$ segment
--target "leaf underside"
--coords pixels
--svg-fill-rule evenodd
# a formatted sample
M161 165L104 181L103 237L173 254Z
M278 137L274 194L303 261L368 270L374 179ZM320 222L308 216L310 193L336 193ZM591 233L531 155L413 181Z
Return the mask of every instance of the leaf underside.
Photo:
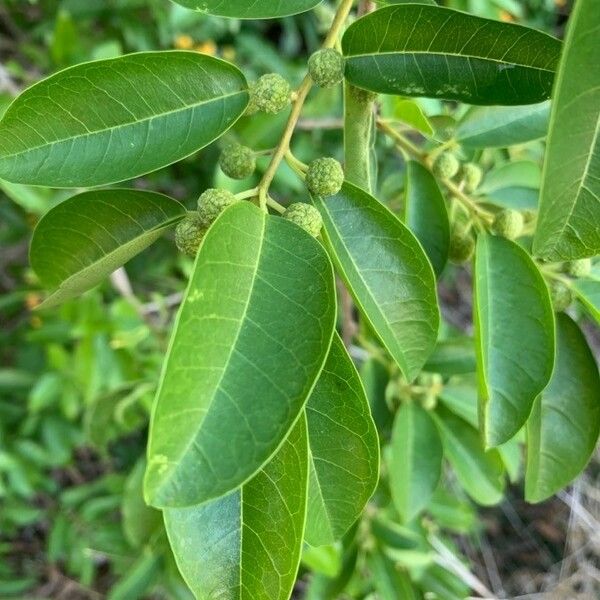
M321 0L200 0L172 0L178 4L187 8L218 16L242 19L268 19L289 16L310 10L322 2Z

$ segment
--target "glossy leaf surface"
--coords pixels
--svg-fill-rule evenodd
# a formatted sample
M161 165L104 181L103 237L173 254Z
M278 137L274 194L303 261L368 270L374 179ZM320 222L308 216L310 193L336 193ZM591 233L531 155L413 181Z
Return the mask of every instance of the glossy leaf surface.
M161 194L145 191L122 189L111 189L85 192L72 197L52 208L39 222L32 237L30 251L30 263L45 287L56 289L41 306L46 307L53 306L80 294L96 285L111 273L158 239L165 230L184 217L186 213L185 207L178 202Z
M427 504L440 480L443 455L442 445L436 425L427 411L413 401L402 405L396 416L392 435L389 468L390 487L394 504L403 521L408 524Z
M450 229L449 220L444 198L435 179L429 170L416 161L408 161L406 168L405 201L405 210L404 221L420 242L426 252L437 276L442 272L447 261L450 237Z
M471 498L476 502L482 505L492 505L497 503L502 499L504 487L503 468L501 459L496 449L485 451L478 431L467 423L443 407L437 407L436 412L436 421L439 427L443 443L444 453L452 466L460 483Z
M327 356L335 320L333 272L328 257L320 244L299 227L285 219L267 215L250 203L242 202L227 209L210 228L201 246L183 304L179 312L165 361L151 421L145 492L148 503L161 507L191 506L212 499L238 487L256 473L278 448L301 412Z
M324 219L324 235L339 273L345 281L359 308L408 379L413 379L418 373L435 345L439 322L434 273L425 253L412 233L383 205L360 188L346 182L337 195L323 199L314 196L313 201Z
M574 321L563 312L557 315L557 353L555 370L549 385L537 400L528 423L527 434L528 441L525 491L526 499L531 502L539 502L554 494L573 480L583 469L594 452L600 429L600 381L598 367L583 335Z
M322 0L172 0L182 6L205 13L218 16L241 19L267 19L284 17L310 10L322 2Z
M306 406L306 415L308 424L310 469L308 513L305 539L309 544L317 546L331 543L341 538L357 519L377 485L379 473L379 444L376 430L371 416L367 399L358 374L339 336L335 333L327 360Z
M411 4L383 8L360 19L349 27L343 38L342 45L344 54L347 58L346 77L352 84L375 92L408 96L426 96L486 105L494 104L519 105L540 102L550 97L555 70L561 46L558 40L542 32L521 26L482 18L442 7Z
M548 383L552 372L554 359L554 325L553 312L547 287L538 269L526 251L517 244L506 239L480 233L477 244L475 266L475 295L474 310L478 359L479 399L480 420L486 446L497 446L509 440L525 423L535 399Z
M504 147L523 143L542 138L546 136L550 114L550 101L541 103L519 106L475 106L468 111L458 125L456 132L456 139L462 144L473 148Z
M287 600L290 596L295 580L301 552L307 492L307 444L305 419L301 418L272 460L238 491L199 506L164 510L164 517L168 535L179 569L198 600L212 600L216 598L243 600Z
M578 0L570 17L566 41L553 96L553 104L546 151L538 221L533 247L535 255L554 261L591 257L600 253L600 70L598 66L598 29L600 25L600 13L596 0Z
M59 72L27 89L11 105L0 122L0 177L13 182L59 187L93 186L126 180L149 172L177 161L208 144L225 132L243 114L248 102L247 82L239 70L231 64L199 53L173 51L140 53L77 65Z

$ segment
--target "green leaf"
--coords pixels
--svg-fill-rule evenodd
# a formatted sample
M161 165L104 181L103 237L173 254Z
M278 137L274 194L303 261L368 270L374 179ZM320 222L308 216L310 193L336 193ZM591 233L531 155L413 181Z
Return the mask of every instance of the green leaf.
M439 373L446 377L476 372L476 361L472 338L460 336L438 341L438 342L433 352L427 361L424 369L429 372Z
M113 584L110 591L106 597L109 600L135 600L144 598L154 583L155 579L159 576L161 568L161 557L150 553L145 553L140 555L121 578Z
M178 4L187 8L197 10L203 13L224 17L243 19L267 19L284 17L307 11L320 4L323 0L287 0L283 1L265 0L172 0Z
M418 596L416 591L413 587L408 572L399 570L394 563L381 552L377 549L368 555L367 560L367 566L377 593L378 600L417 600Z
M327 360L306 406L306 414L308 426L310 470L308 512L305 538L308 543L314 546L329 544L341 538L357 519L376 487L379 474L379 442L365 393L357 371L340 338L335 333Z
M179 160L205 146L223 134L244 112L249 98L246 80L236 67L218 59L194 52L147 52L77 65L59 72L27 89L11 104L0 123L0 177L13 182L58 187L94 186L126 180L155 170Z
M420 105L415 101L407 99L393 98L392 111L393 118L397 119L411 126L425 135L430 136L434 135L434 130L426 115Z
M600 429L600 379L598 367L583 335L574 321L563 312L557 315L557 354L555 371L549 385L536 401L527 429L527 457L525 495L528 502L539 502L553 495L573 480L584 468L595 449Z
M199 251L183 304L179 312L163 369L151 421L145 491L148 502L159 507L182 507L201 503L233 490L253 476L276 451L300 414L325 361L332 337L335 318L335 291L331 264L321 245L301 228L287 220L266 214L250 203L240 202L227 209L210 228Z
M417 375L435 345L439 321L434 272L417 239L387 208L363 190L347 182L338 194L325 199L314 197L313 202L322 214L324 225L323 233L338 271L345 281L360 310L408 379L412 380Z
M291 595L301 554L306 505L308 471L306 425L305 418L301 418L272 460L241 488L225 496L201 505L188 508L170 508L163 511L167 532L177 564L185 580L198 600L211 600L218 598L245 600L287 600Z
M450 237L450 228L448 215L444 198L435 179L429 170L416 161L408 161L406 166L405 203L404 221L420 242L425 250L437 276L441 274L447 261Z
M503 238L480 233L477 244L474 274L474 310L478 364L480 419L485 442L488 447L497 446L511 439L527 420L535 399L548 383L553 369L555 341L553 312L548 290L542 276L530 256L518 244Z
M404 523L409 522L426 507L440 479L443 455L442 445L436 425L426 410L413 402L402 404L396 416L392 435L389 468L389 479L392 496L396 508Z
M390 377L389 369L381 361L371 356L367 361L364 362L360 370L360 374L376 427L379 432L390 431L393 419L393 415L386 401L386 390Z
M544 174L540 200L540 210L533 248L535 254L551 261L576 259L600 254L600 164L600 72L597 53L598 47L597 31L600 26L600 13L596 0L577 0L571 16L563 54L555 86L544 167Z
M442 7L409 4L383 8L361 18L349 27L342 40L343 52L347 59L346 78L354 85L379 93L409 96L426 96L486 105L494 104L519 105L540 102L550 97L555 70L559 57L561 45L558 40L542 32L521 26L482 18Z
M332 578L340 574L342 566L342 547L338 542L333 544L325 545L313 547L306 544L303 549L301 559L302 564L314 572L319 573Z
M547 132L550 113L550 101L541 103L519 106L479 106L471 107L460 121L456 130L456 139L463 145L473 148L506 147L527 142L545 137Z
M116 269L142 251L159 238L165 230L184 217L186 213L184 206L172 199L154 192L123 189L108 189L81 193L68 199L51 209L39 222L32 237L30 251L30 263L45 287L56 288L40 307L54 306L95 286Z
M497 504L502 498L504 489L503 464L497 450L493 449L485 451L479 434L477 430L442 406L438 406L434 415L441 434L445 455L453 468L461 485L469 496L477 503L485 506Z
M573 282L572 286L577 296L592 318L600 325L600 282L592 279L580 279Z

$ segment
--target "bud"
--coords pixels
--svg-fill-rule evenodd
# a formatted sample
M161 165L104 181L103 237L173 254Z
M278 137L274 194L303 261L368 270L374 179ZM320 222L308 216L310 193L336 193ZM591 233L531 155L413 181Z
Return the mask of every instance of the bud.
M342 82L344 77L344 68L345 64L343 56L337 51L331 48L328 48L319 50L311 55L308 62L308 67L310 76L314 83L319 86L325 88L332 87Z
M322 227L323 222L320 212L312 205L304 203L293 203L285 210L282 216L287 219L297 224L314 237L318 236Z
M441 179L452 179L458 172L460 167L460 163L454 154L450 152L442 152L436 159L433 165L433 172L435 176Z
M455 227L451 233L449 247L449 260L454 264L459 265L468 261L472 257L475 246L475 242L471 234L462 227Z
M254 151L250 148L239 144L233 144L224 148L219 159L219 164L224 174L233 179L241 180L248 177L253 174L256 166L256 159Z
M552 302L555 311L558 312L566 310L570 305L572 303L573 297L571 290L565 283L559 280L552 280L549 285Z
M492 230L496 235L504 237L510 240L513 240L519 237L523 231L524 222L523 215L518 211L511 209L504 209L497 214L492 225Z
M175 230L175 242L178 249L183 253L191 257L195 256L206 231L206 228L203 224L198 214L192 213L179 222Z
M246 114L251 114L257 110L272 114L278 113L286 107L290 103L291 93L291 89L289 84L280 74L272 73L261 76L255 83L250 86L250 104Z
M341 164L333 158L319 158L314 160L309 164L306 176L306 183L309 190L312 194L323 197L331 196L337 194L340 190L344 181L344 173Z
M206 229L219 215L222 211L230 205L236 202L237 200L233 193L227 190L209 188L198 198L198 213L200 221Z
M481 182L483 174L481 168L474 163L467 163L462 166L463 175L465 183L465 190L470 193L475 191L479 186Z
M573 277L580 278L589 276L591 272L592 264L590 258L584 258L567 263L567 273Z

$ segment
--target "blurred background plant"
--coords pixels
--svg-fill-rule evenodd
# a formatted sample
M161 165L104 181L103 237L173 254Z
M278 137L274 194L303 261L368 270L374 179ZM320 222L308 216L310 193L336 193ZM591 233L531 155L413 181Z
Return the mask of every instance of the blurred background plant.
M39 216L72 193L0 182L0 597L75 599L192 598L174 564L157 512L144 506L140 491L149 412L173 317L192 261L174 251L171 239L163 239L114 274L109 282L55 310L34 312L42 296L27 260L28 241ZM467 462L461 451L473 431L475 395L469 268L449 266L438 283L445 321L444 336L417 385L409 389L379 359L380 349L368 332L361 332L365 343L351 348L359 365L386 452L390 443L393 413L407 397L444 415L457 439L455 451L446 451L450 465L422 517L402 526L390 503L386 472L364 519L340 545L305 549L296 596L317 600L340 597L361 598L464 598L474 593L488 597L510 597L553 590L557 598L598 597L600 546L599 462L595 461L573 487L545 503L531 507L521 500L521 452L518 439L492 459L475 450L476 462ZM326 2L313 12L272 22L243 22L215 18L181 8L165 0L4 0L0 6L0 113L20 90L51 72L79 62L143 50L177 48L215 55L237 63L250 79L275 71L297 85L306 70L304 57L316 50L330 22L333 6ZM465 143L479 114L450 102L381 98L381 115L414 140L441 143L463 136L461 159L477 162L486 171L478 192L493 207L535 210L541 174L542 141L483 150ZM201 191L211 186L241 190L217 168L219 149L224 140L177 164L132 182L135 187L165 192L192 207ZM309 162L317 146L320 154L341 157L341 101L339 88L311 95L294 141L295 155ZM570 8L567 0L446 0L445 5L488 17L531 25L561 36ZM389 139L378 139L379 199L401 214L405 196L405 162ZM243 117L231 134L257 150L268 150L277 143L287 115ZM275 179L275 189L286 189L283 204L303 199L304 187L285 165ZM598 334L579 303L570 310L583 322L592 346L598 349ZM506 489L492 482L495 468L507 471L510 481ZM269 157L260 157L256 178L266 166ZM483 497L487 479L493 498Z

